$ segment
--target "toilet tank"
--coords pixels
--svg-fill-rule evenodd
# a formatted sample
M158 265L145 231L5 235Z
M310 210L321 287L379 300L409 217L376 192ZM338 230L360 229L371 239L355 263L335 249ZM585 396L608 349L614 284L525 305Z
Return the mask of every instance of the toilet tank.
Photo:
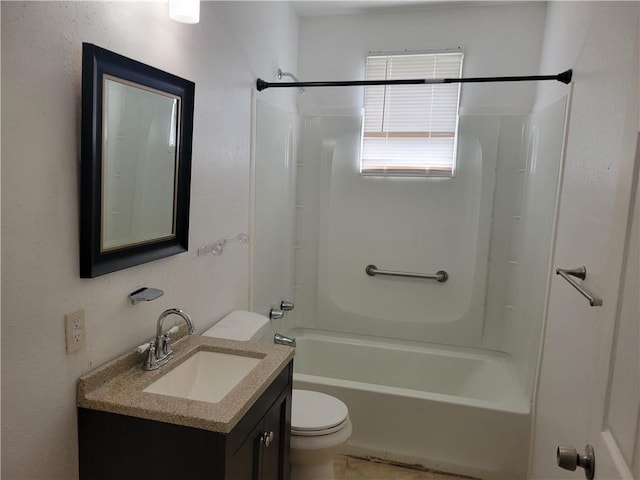
M266 334L269 328L269 319L263 315L254 312L239 310L231 312L201 335L222 338L237 340L252 341L257 341Z

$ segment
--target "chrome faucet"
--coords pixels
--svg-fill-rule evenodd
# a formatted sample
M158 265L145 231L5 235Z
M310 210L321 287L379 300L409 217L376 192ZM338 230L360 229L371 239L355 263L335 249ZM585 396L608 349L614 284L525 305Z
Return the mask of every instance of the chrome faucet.
M165 318L173 314L180 316L184 320L188 327L189 336L195 333L195 328L189 315L181 309L174 308L170 308L161 313L157 321L156 336L155 341L150 344L147 358L143 365L143 369L148 370L154 370L165 364L169 361L173 354L171 347L171 343L170 332L163 333L163 323Z
M274 343L277 344L284 345L296 348L296 339L294 338L287 337L281 334L277 333L275 333L274 338Z

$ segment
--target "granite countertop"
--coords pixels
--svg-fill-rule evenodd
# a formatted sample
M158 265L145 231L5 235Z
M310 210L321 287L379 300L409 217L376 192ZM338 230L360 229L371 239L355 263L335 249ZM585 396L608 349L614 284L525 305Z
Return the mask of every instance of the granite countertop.
M293 357L295 349L279 345L265 345L252 342L231 340L193 335L177 341L173 344L174 357L165 365L154 371L146 371L141 368L143 355L134 352L123 355L79 378L77 392L77 403L79 407L142 418L223 433L229 433L233 428ZM249 374L218 403L213 403L144 392L144 389L198 351L210 351L254 357L263 359Z

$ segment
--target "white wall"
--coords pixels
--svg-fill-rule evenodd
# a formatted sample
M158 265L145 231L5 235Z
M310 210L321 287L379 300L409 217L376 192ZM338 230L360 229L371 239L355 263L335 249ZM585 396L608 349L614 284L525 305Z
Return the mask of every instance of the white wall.
M195 251L203 243L249 231L249 161L251 118L251 90L257 76L273 81L278 66L297 67L298 18L285 3L202 2L201 22L197 25L183 25L167 20L167 3L39 2L3 2L2 9L2 280L2 479L68 479L77 477L75 381L83 373L128 350L152 336L158 314L167 307L182 307L192 315L199 331L232 309L248 307L249 248L239 245L231 245L221 257L197 257ZM80 86L81 42L90 42L196 82L196 92L189 252L93 279L80 279L78 261ZM64 314L82 307L86 312L87 347L72 356L65 353ZM126 295L142 285L164 289L166 295L155 302L131 306ZM295 106L293 92L267 91L262 97L291 111Z
M523 3L516 5L444 6L421 9L352 15L301 18L300 27L300 51L298 77L302 80L346 80L363 78L366 56L369 51L393 51L439 49L461 46L464 50L463 76L520 75L537 72L544 24L545 4L541 2ZM463 89L461 101L463 113L488 107L492 109L529 111L534 102L535 83L515 84L476 84ZM310 89L298 101L300 114L322 111L324 106L362 109L362 90L350 87Z

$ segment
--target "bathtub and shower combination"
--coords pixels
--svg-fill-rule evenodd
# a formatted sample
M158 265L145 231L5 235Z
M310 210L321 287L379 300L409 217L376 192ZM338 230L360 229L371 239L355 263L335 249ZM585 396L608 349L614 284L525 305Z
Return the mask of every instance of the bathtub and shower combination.
M274 277L288 284L297 308L273 328L297 340L293 387L323 392L343 400L348 406L354 431L344 453L492 480L526 478L530 442L532 405L548 285L566 100L561 100L528 116L470 115L460 117L459 164L455 180L417 180L363 178L352 168L360 133L359 115L297 117L258 102L258 140L261 120L269 120L269 136L276 137L279 124L286 139L285 155L271 155L275 158L298 157L281 165L291 174L292 222L290 245L293 259L273 259L274 266L264 269L265 281L256 283L256 292L273 280L275 264L287 267ZM371 263L394 270L421 272L447 270L448 281L368 277L364 267ZM257 157L256 167L266 160Z

